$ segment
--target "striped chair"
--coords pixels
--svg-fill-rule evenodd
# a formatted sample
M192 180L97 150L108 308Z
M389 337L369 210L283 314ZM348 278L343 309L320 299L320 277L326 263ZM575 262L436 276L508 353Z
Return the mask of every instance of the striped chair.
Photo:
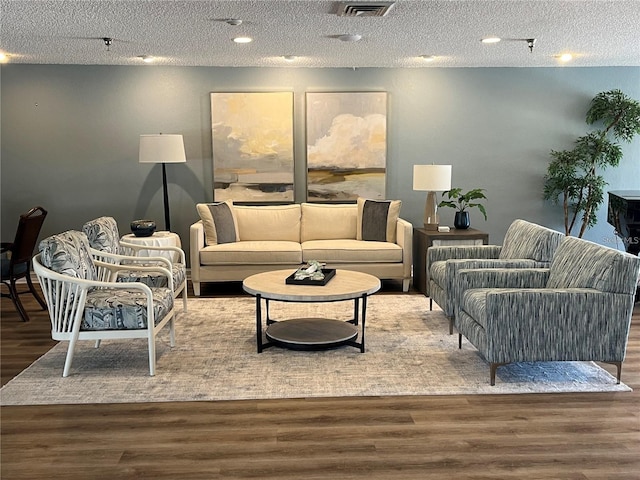
M427 275L429 282L430 310L436 302L449 319L449 334L453 333L455 310L455 303L457 296L457 282L458 272L463 269L480 268L541 268L549 266L555 250L564 236L562 233L524 220L517 219L512 223L507 231L502 245L454 246L441 246L429 248L427 252Z
M640 271L640 258L629 254L574 237L565 237L557 249L550 267L546 269L464 269L459 271L460 297L456 305L455 325L459 333L459 347L464 336L474 345L490 365L490 383L494 386L497 367L514 362L559 361L598 361L616 364L618 384L628 339L636 285Z

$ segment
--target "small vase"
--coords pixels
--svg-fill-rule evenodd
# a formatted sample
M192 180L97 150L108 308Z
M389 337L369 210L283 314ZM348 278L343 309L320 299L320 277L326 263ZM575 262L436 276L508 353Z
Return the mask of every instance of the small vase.
M470 219L469 212L465 211L459 211L455 213L454 222L454 227L457 229L468 229L470 226Z
M156 229L156 225L154 221L150 220L133 220L130 225L132 233L137 237L147 237L152 236Z

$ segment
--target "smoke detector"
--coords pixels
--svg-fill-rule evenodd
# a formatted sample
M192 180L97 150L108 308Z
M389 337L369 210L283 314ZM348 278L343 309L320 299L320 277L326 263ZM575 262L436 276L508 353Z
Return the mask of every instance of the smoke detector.
M338 4L337 13L338 16L353 17L381 17L387 14L395 4L395 2L341 2Z

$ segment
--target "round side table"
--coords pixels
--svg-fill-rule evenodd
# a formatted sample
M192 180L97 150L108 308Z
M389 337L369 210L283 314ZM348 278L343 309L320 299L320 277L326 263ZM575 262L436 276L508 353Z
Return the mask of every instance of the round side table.
M123 242L144 246L152 246L161 247L170 246L181 247L181 240L178 234L167 231L158 231L147 237L137 237L133 234L128 234L121 237ZM137 254L144 257L155 256L163 256L174 262L179 260L176 253L168 251L166 252L160 252L152 250L142 250Z

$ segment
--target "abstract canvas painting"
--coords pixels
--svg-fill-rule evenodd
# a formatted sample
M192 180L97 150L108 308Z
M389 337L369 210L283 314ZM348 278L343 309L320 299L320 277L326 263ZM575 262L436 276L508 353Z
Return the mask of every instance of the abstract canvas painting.
M234 92L232 93L211 93L214 201L232 200L239 202L292 202L294 197L293 118L293 92Z
M385 199L387 116L387 92L308 92L306 96L307 117L306 122L307 158L307 202L355 201L358 196L374 199Z

